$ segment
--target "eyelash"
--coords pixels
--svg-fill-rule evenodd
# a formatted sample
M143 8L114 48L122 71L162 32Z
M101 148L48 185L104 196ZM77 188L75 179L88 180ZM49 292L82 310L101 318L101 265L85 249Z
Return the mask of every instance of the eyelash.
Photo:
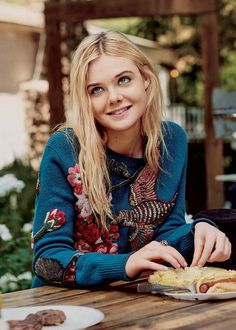
M126 76L121 77L118 81L118 83L122 82L120 81L126 79L126 82L125 82L121 84L125 84L131 81L130 77ZM128 80L128 81L127 82L127 80Z
M119 78L118 82L119 86L120 84L123 85L129 83L131 80L131 78L127 76L122 76L124 77ZM103 88L99 86L97 86L93 88L90 92L91 95L95 95L100 93ZM100 91L95 91L98 90ZM123 79L123 83L122 81ZM124 81L125 79L125 83Z
M93 95L99 94L101 91L99 91L103 89L101 88L103 87L97 86L93 88L90 93ZM99 90L97 93L96 90L99 89Z

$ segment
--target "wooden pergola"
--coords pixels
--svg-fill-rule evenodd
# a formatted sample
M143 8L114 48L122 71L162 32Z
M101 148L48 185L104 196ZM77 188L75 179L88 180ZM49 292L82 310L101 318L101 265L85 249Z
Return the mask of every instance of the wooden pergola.
M205 142L205 158L207 193L207 208L218 208L223 206L224 196L223 184L215 180L216 175L223 173L223 144L221 140L216 139L213 126L212 103L212 89L219 86L218 30L217 17L217 0L207 0L203 1L197 0L118 0L52 0L45 3L46 34L47 38L46 52L47 64L47 75L49 83L49 90L48 95L50 107L50 126L53 127L59 123L63 122L65 118L65 92L68 92L68 73L69 75L68 63L70 59L69 53L83 37L83 21L91 19L139 16L139 17L156 16L185 15L198 15L200 22L202 58L202 68L204 80L204 100L206 137Z

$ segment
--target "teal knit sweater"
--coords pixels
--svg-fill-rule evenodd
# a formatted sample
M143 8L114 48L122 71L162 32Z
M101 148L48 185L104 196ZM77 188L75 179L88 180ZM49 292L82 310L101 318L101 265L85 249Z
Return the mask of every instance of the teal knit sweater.
M166 149L161 146L157 151L160 156L160 165L162 170L153 173L144 159L140 159L123 156L107 148L107 162L112 184L111 200L114 219L108 223L108 228L104 229L96 223L94 215L91 211L87 197L83 190L78 163L79 144L71 129L54 133L50 138L46 146L41 162L37 192L33 230L33 244L34 248L33 269L35 274L34 287L47 283L68 286L92 286L118 280L129 280L125 272L125 265L127 260L132 253L153 240L161 241L165 240L182 254L187 260L191 260L193 252L193 234L194 224L185 224L185 191L187 152L187 140L186 135L182 128L175 123L165 122L163 128ZM197 222L202 221L212 222L206 219L198 219Z

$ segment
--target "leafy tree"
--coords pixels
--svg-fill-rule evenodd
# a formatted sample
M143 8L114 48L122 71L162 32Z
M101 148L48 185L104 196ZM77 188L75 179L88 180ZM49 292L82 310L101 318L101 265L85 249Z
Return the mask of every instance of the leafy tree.
M174 49L178 58L178 62L174 64L179 71L180 75L175 79L175 84L177 91L175 102L181 102L187 105L193 105L202 106L203 92L201 61L201 52L199 20L197 16L175 16L161 17L157 16L155 17L133 18L127 24L125 19L100 20L103 26L114 28L126 33L139 36L145 38L156 41L159 46L163 48L169 48ZM223 88L230 90L236 90L236 82L235 78L236 60L235 50L236 46L236 0L221 0L217 2L218 6L219 26L219 56L221 69L220 72L221 84ZM168 69L171 70L170 66Z

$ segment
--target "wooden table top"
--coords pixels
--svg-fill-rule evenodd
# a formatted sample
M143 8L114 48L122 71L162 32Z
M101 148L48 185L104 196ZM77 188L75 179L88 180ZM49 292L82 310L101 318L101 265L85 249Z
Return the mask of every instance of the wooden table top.
M96 308L102 311L105 316L102 322L89 328L90 330L103 329L131 329L135 330L148 329L166 330L173 329L210 329L219 330L236 329L236 299L213 301L185 301L147 293L137 293L137 283L144 280L140 280L132 283L117 282L97 290L73 289L49 286L9 293L3 295L4 308L43 305L76 305Z

